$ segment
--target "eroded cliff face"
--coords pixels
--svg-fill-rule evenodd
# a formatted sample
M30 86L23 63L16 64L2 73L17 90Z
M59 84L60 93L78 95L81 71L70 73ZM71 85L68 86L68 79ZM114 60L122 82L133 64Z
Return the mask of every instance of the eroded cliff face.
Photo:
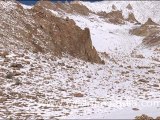
M17 2L1 2L0 5L1 5L0 10L1 15L0 19L1 21L0 28L1 26L0 33L0 39L2 44L0 45L2 46L6 49L10 49L15 48L19 49L23 48L24 49L28 49L34 52L38 52L47 53L49 52L54 54L55 55L60 56L64 53L67 53L74 57L82 59L89 62L100 63L101 63L101 60L92 44L89 29L87 28L84 30L77 26L76 25L74 21L68 18L64 19L54 16L51 11L47 10L42 6L39 4L35 5L32 9L28 10L23 9L23 7ZM9 4L10 8L10 9L4 6Z

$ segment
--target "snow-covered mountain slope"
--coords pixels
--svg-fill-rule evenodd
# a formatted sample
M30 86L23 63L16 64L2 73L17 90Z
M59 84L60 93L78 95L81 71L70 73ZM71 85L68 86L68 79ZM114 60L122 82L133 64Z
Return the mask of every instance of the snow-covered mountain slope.
M129 30L132 28L137 26L133 26L135 25L129 23L125 25L116 25L105 22L104 19L98 18L100 17L96 15L92 15L88 17L84 16L70 15L66 15L70 18L75 20L78 26L79 26L84 29L86 27L90 28L92 41L97 51L101 52L105 52L111 54L116 54L114 53L120 54L129 55L135 47L139 45L142 41L143 37L141 37L129 34Z
M0 100L0 119L82 119L86 118L91 119L134 119L134 117L142 114L146 114L155 118L160 115L160 61L154 60L146 55L159 56L159 52L155 53L152 47L146 48L148 47L143 48L143 41L146 36L137 36L130 33L130 30L141 27L141 25L136 25L127 21L121 25L108 22L104 18L93 12L98 10L97 8L109 7L113 5L103 3L109 3L105 1L96 3L80 2L85 5L90 9L89 14L82 14L81 9L71 8L69 3L64 5L66 9L60 9L64 7L61 3L57 5L49 2L46 4L41 4L48 14L46 16L58 16L59 23L66 24L70 21L69 17L74 20L78 26L82 28L89 27L91 34L91 39L93 44L99 53L99 56L105 61L105 65L86 62L71 56L67 54L63 54L61 58L57 57L50 53L33 53L32 51L19 46L25 44L25 37L23 42L16 46L17 42L17 37L13 37L5 28L1 29L0 38ZM14 7L15 3L9 2L0 2L5 11L12 9L7 6L11 5ZM14 30L14 24L16 17L12 17L15 19L10 19L9 25ZM21 10L31 15L27 11L31 10L32 7L22 5L25 8ZM47 48L43 43L44 37L38 37L38 42L41 42ZM64 29L60 32L62 36L69 29ZM45 30L43 31L38 27L38 33L42 32L45 36ZM56 21L48 19L50 22L49 26ZM122 3L117 2L117 6L122 6ZM3 21L0 25L3 26L7 21ZM13 14L6 14L7 17L11 17ZM63 23L61 18L65 18L66 21ZM45 20L45 16L42 16L41 20ZM4 48L5 43L8 47L8 49ZM4 16L0 16L1 20L5 18ZM125 7L128 4L123 2ZM25 20L22 26L27 23ZM159 46L155 47L158 51ZM149 5L150 1L145 3ZM25 19L29 21L34 19ZM37 11L36 11L36 13L42 13ZM69 34L73 31L67 32ZM47 23L47 21L41 23ZM16 33L22 35L18 32Z
M147 59L123 57L123 61L119 56L109 59L105 59L107 65L98 65L84 62L67 55L61 59L49 54L44 55L18 49L10 52L5 57L0 57L0 77L1 81L0 92L1 90L0 98L1 102L0 107L0 113L1 119L7 118L22 119L45 119L61 118L70 119L81 118L100 119L111 119L117 118L126 119L130 119L143 113L147 114L153 117L159 116L159 107L160 85L159 87L160 80L159 76L160 72L159 67L159 62L155 62Z
M127 55L131 53L134 48L139 45L142 41L143 37L136 36L129 33L129 30L133 28L139 26L129 23L128 23L124 25L116 25L109 23L107 23L104 19L99 16L95 14L91 14L88 16L86 16L78 14L73 14L67 13L64 11L58 10L56 11L51 9L45 8L50 11L51 11L54 15L65 18L68 17L76 22L77 25L83 29L87 27L88 28L90 29L92 42L94 47L95 47L98 52L104 52L113 54L117 53L118 54L123 54Z
M160 1L110 1L94 2L84 2L84 1L80 3L86 6L91 10L95 12L105 11L108 12L112 10L112 5L114 5L118 8L116 9L122 10L124 16L127 17L129 12L131 11L126 8L128 5L129 3L132 6L133 10L131 10L134 14L137 20L139 20L139 21L144 23L145 22L146 22L148 18L152 18L155 21L160 23L160 17L159 19L160 13Z
M102 17L95 13L97 13L103 11L109 12L113 10L113 6L114 4L116 8L117 6L117 10L122 10L123 13L125 18L127 14L123 12L132 13L133 13L134 16L138 15L137 20L141 22L145 22L150 18L156 21L160 18L157 16L152 16L155 15L151 12L156 12L157 14L160 13L160 9L158 9L157 4L159 4L160 2L158 1L147 2L139 1L126 2L120 1L113 2L109 1L105 1L103 2L95 2L91 3L89 2L85 2L71 3L74 4L80 4L84 5L90 9L91 11L89 15L88 16L79 14L75 12L76 13L70 13L66 12L63 10L51 10L53 14L54 14L61 17L68 17L74 20L78 26L80 26L83 30L86 26L90 29L93 46L95 46L96 50L100 52L105 52L111 55L113 54L130 55L136 48L137 47L143 46L142 41L145 37L146 36L141 36L135 35L129 32L133 29L142 26L140 25L136 25L131 23L127 21L126 24L118 25L113 24L108 22ZM128 10L128 8L126 8L129 4L132 10ZM150 50L150 54L154 54L154 50ZM147 10L147 6L149 6L153 8L151 9ZM140 49L143 53L144 49ZM144 14L144 11L146 11L146 14ZM139 9L140 10L142 11L140 13ZM49 10L51 9L45 8ZM142 6L139 5L143 4L142 5Z

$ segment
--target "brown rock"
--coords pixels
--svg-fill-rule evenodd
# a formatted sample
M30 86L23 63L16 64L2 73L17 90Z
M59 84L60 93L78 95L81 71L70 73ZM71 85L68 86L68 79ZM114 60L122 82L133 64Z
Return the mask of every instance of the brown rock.
M70 6L71 5L72 14L73 13L75 12L81 15L89 15L89 13L92 13L87 7L83 5L78 3L79 2L71 2Z
M13 71L13 75L16 76L18 76L22 74L18 71Z
M132 4L128 4L126 8L130 10L132 10L133 9L131 5Z
M4 61L4 63L6 63L10 61L10 59L9 58L5 58Z
M159 34L160 30L157 30L157 32L150 33L150 35L149 35L143 39L143 40L142 44L146 46L151 47L160 45L160 35ZM159 48L158 46L157 48Z
M13 85L22 85L21 81L19 79L15 79L15 84Z
M73 96L76 97L82 97L85 96L81 93L74 93Z
M142 79L141 79L137 81L144 83L149 83L149 81Z
M9 66L12 67L19 68L23 68L23 66L21 64L17 63L13 63Z
M13 73L9 72L8 74L7 72L6 78L8 79L12 79L14 75Z
M72 13L72 14L74 13L84 15L89 15L89 13L92 13L87 7L83 5L78 2L74 1L69 3L68 2L62 3L64 2L59 1L55 3L49 1L45 1L46 0L42 1L38 1L36 5L42 6L48 9L57 10L59 10L64 11L68 13Z
M133 13L130 13L127 19L125 20L131 23L140 24L136 19Z
M140 55L135 55L136 58L145 58L143 55L139 54Z
M50 43L51 43L48 48L53 49L54 53L57 55L61 55L63 51L64 52L67 53L75 57L82 59L86 61L92 62L101 63L101 61L95 49L92 45L89 28L84 29L86 30L81 30L77 25L76 27L75 22L69 19L67 19L67 21L57 17L51 15L51 13L49 13L39 6L38 6L34 8L34 11L40 11L38 12L42 14L35 14L34 19L35 17L35 21L39 21L40 26L43 26L43 30L45 30L51 37ZM43 22L41 21L45 21L45 23Z
M2 51L1 53L0 51L0 56L5 58L8 54L9 55L10 54L6 51Z
M23 57L26 59L30 59L30 57L28 56Z
M156 23L150 18L148 18L148 19L144 24L144 26L149 25L160 25Z
M154 83L153 87L159 87L159 85L155 84Z
M153 118L148 116L144 114L143 115L135 117L135 120L155 120Z
M125 24L125 20L122 14L122 11L116 10L117 11L112 11L108 13L104 12L99 12L98 15L103 18L107 19L110 23L117 24Z
M148 36L152 34L156 33L159 27L158 28L159 24L158 24L154 22L153 22L151 18L150 18L146 21L148 22L146 22L139 27L134 29L130 31L130 33L138 36Z
M112 10L117 10L117 7L114 5L112 5Z

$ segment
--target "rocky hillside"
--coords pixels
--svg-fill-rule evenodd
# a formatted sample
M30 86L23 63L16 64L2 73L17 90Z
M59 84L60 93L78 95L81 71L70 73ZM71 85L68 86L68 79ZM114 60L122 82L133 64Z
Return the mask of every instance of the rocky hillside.
M27 6L13 0L9 1L0 0L0 5L0 81L0 119L87 119L134 119L137 115L136 119L144 119L152 118L145 115L155 118L159 116L160 106L160 74L159 25L158 21L159 5L157 1L153 2L147 1L131 1L126 2L120 1L109 1L95 2L75 1L70 3L66 2L64 3L60 2L54 3L42 0L37 2L35 6ZM106 64L92 64L95 63L105 63Z
M28 10L26 10L17 2L5 2L1 1L0 5L0 9L1 17L0 16L1 23L0 25L1 29L0 33L2 46L4 49L8 49L12 50L13 48L17 47L17 49L28 49L34 52L38 52L47 53L49 52L54 54L55 55L61 56L63 54L61 53L66 53L78 58L82 59L86 61L97 63L102 63L100 58L97 53L95 49L92 45L92 43L90 35L90 30L87 28L83 30L80 27L76 26L75 22L72 20L68 18L65 19L57 17L51 13L51 11L45 9L40 5L35 5L32 9Z

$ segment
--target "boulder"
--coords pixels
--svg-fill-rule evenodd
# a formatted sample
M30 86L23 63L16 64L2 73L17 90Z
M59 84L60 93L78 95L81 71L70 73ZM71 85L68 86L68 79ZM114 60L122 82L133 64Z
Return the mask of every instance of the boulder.
M73 96L76 97L82 97L85 96L81 93L74 93Z

